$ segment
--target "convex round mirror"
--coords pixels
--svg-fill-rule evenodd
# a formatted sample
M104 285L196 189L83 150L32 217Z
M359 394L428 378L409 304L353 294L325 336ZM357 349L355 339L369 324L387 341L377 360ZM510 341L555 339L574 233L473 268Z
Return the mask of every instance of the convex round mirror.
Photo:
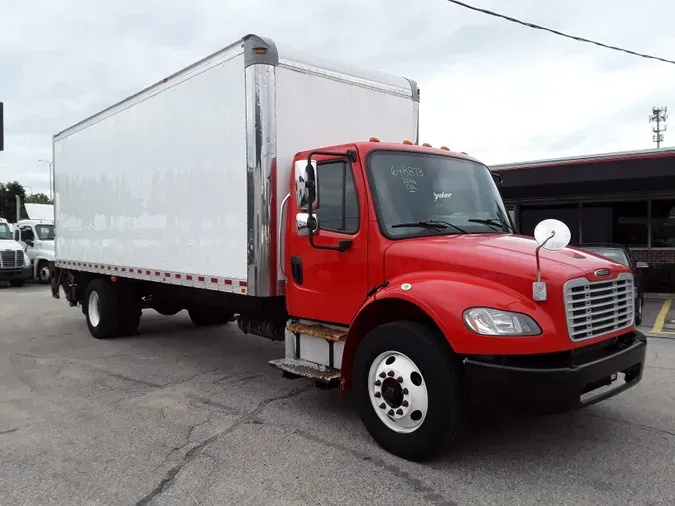
M565 223L555 219L547 219L540 222L536 227L534 231L534 236L537 244L548 250L556 251L565 248L569 243L571 239L571 232Z

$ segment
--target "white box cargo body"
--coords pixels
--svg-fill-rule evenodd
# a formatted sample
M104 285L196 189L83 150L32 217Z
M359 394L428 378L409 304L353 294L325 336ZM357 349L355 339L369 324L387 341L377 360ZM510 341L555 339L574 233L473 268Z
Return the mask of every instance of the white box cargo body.
M338 63L323 62L278 51L273 41L251 35L54 136L53 153L55 181L56 266L256 296L280 295L276 245L280 205L288 192L293 155L302 150L378 137L384 141L418 140L418 88L414 81Z

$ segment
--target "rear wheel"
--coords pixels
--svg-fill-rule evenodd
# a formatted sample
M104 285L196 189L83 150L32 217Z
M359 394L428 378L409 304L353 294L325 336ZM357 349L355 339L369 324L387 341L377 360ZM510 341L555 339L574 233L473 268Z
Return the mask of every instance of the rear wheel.
M116 287L106 279L100 278L92 280L88 285L86 290L83 304L87 323L90 333L94 338L101 339L115 337L117 334L118 322L120 315L120 306Z
M467 408L461 376L461 365L437 331L420 324L409 322L397 322L386 324L371 331L357 349L353 371L354 386L361 419L373 439L384 449L402 458L416 461L425 460L437 456L455 441L464 426Z
M228 312L211 311L199 309L189 309L188 313L193 323L198 326L208 326L225 324L233 320L234 316L234 313Z
M117 335L122 336L131 336L137 332L142 312L142 308L141 299L132 286L124 285L119 285L117 288L119 303L119 315L117 329Z

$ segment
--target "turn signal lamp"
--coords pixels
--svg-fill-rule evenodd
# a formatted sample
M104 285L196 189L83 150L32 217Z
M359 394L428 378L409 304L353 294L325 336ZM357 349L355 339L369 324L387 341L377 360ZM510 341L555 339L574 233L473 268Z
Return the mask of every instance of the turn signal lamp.
M369 142L380 142L380 139L376 137L370 137Z
M409 140L404 140L403 139L402 144L407 145L413 145L413 143Z

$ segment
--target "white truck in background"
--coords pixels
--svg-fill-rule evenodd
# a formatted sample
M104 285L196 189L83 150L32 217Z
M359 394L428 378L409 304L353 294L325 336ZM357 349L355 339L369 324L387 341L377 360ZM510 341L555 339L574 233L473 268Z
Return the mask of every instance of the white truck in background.
M30 261L32 278L47 284L51 279L51 263L55 258L55 239L54 206L50 204L25 203L24 205L29 219L20 220L16 225L14 232L14 239L20 243Z
M24 285L27 279L31 278L30 262L21 245L13 239L11 226L6 219L0 217L0 282L7 282L14 287L19 287Z

